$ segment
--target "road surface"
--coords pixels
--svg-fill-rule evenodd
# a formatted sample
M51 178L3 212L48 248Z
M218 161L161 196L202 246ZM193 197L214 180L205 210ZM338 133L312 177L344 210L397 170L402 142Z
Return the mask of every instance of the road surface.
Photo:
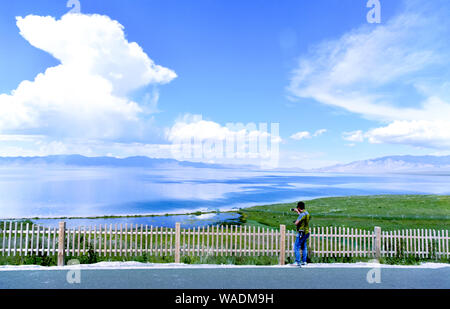
M64 288L90 288L109 289L113 288L180 289L254 289L294 289L313 288L332 289L337 288L352 289L373 288L377 289L406 288L427 288L450 289L450 267L436 268L379 268L380 283L368 283L367 274L371 268L362 268L340 267L332 268L308 267L304 268L288 267L280 267L196 268L183 268L105 269L81 269L79 273L80 283L68 283L67 278L68 271L72 275L72 279L76 281L78 275L74 273L75 269L65 270L58 269L48 270L0 270L0 288L43 288L47 289Z

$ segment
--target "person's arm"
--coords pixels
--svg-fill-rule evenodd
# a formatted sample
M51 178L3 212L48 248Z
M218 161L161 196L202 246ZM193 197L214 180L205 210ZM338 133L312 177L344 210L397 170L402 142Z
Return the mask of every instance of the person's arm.
M302 213L296 209L296 210L299 215L298 219L295 221L295 224L297 227L300 222L303 216L301 216Z

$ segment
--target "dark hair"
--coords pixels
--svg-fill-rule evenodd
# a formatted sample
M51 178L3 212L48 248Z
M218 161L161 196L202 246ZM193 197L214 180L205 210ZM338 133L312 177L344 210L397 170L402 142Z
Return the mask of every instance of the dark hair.
M304 202L300 201L299 201L297 205L297 209L298 208L302 210L305 209L305 205Z

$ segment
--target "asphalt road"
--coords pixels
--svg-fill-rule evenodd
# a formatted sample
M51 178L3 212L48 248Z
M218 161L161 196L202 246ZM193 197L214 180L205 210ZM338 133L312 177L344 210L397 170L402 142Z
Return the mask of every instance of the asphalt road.
M369 284L366 279L369 268L203 268L157 269L82 269L80 273L80 283L69 284L66 279L68 270L28 270L0 271L0 288L42 288L48 289L61 288L92 288L109 289L113 288L152 289L239 289L266 288L275 289L279 288L288 289L318 288L329 289L339 288L350 289L374 288L378 289L405 288L427 288L450 289L450 267L437 269L417 268L380 268L380 275L381 282Z

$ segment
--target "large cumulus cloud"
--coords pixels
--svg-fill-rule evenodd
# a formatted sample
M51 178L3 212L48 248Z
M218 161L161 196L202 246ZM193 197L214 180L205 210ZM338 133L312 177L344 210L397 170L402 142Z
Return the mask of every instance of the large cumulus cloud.
M21 82L10 94L0 94L0 134L27 134L51 137L56 139L69 138L84 138L109 140L126 138L134 135L143 137L147 120L143 117L144 107L129 98L132 91L151 84L161 84L168 83L176 77L176 72L154 63L138 44L127 40L122 25L106 16L99 15L67 14L58 20L49 16L45 17L32 15L17 18L17 25L23 38L33 46L49 53L61 62L58 66L48 68L45 72L37 75L34 80Z

